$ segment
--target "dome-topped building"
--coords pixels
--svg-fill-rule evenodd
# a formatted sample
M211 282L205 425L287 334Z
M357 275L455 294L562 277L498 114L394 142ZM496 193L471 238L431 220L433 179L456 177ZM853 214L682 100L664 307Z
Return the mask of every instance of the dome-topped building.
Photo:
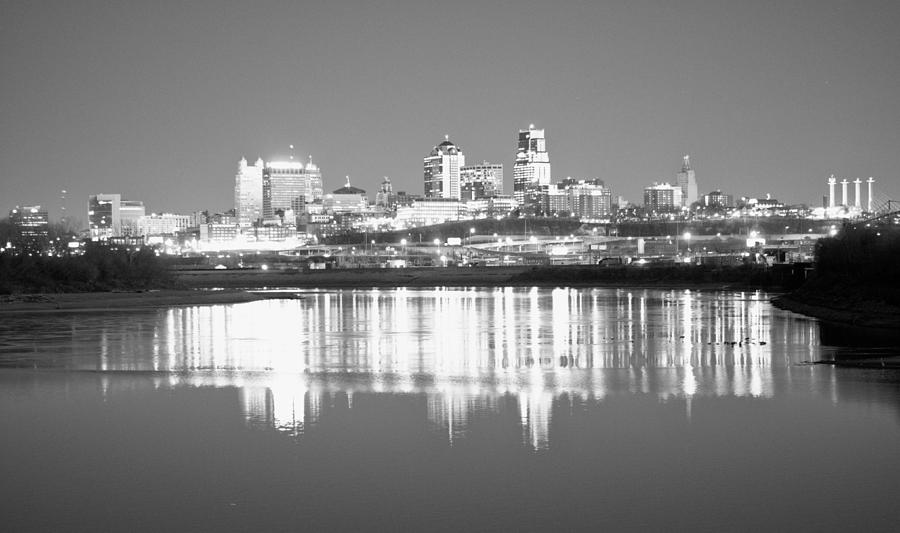
M334 213L358 213L364 211L368 205L368 201L365 190L352 186L350 182L350 177L346 176L346 184L342 187L325 196L323 206L326 211Z
M429 198L460 199L460 170L465 164L465 157L461 150L456 144L449 140L449 136L445 135L445 140L434 148L424 160L424 197Z

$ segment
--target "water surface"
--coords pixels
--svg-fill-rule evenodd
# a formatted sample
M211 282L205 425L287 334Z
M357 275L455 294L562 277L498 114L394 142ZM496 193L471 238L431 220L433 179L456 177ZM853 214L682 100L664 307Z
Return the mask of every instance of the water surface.
M268 530L654 529L757 530L763 528L814 530L843 529L891 530L900 516L893 502L900 491L900 374L895 370L837 368L808 362L850 356L897 353L897 340L826 327L813 320L771 307L765 293L595 289L474 289L307 291L302 299L116 312L23 314L0 321L1 514L11 530Z

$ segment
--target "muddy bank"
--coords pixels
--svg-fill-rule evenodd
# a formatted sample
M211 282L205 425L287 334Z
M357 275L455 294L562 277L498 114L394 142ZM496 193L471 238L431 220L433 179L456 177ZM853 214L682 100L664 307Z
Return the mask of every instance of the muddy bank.
M95 292L17 295L0 297L0 313L94 311L181 306L231 304L260 300L262 296L239 290L206 291L190 290L161 290L156 291L114 292Z

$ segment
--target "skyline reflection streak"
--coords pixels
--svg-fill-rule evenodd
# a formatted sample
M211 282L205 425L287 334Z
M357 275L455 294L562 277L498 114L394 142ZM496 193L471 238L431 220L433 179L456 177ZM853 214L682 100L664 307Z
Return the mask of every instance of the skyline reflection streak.
M828 373L835 369L797 365L822 356L818 322L773 308L762 292L704 292L681 290L568 288L504 288L492 289L460 288L324 291L303 291L300 300L264 300L245 304L87 315L18 318L18 331L68 332L73 344L51 358L67 370L159 373L159 385L240 387L242 415L251 426L271 427L300 438L317 424L324 408L338 399L352 410L357 395L389 393L421 396L429 423L453 445L466 435L475 414L511 408L522 428L522 445L538 451L551 445L554 406L561 402L599 402L614 395L629 394L651 395L661 402L683 401L686 418L690 419L695 397L735 397L770 398L799 385L839 402L840 385L836 379L812 380L809 373ZM5 345L0 353L6 366L35 366L47 360ZM27 345L27 334L11 343Z

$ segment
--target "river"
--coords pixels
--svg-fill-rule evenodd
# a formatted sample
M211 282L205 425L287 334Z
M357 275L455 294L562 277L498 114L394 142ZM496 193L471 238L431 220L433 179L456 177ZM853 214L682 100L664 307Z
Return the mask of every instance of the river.
M900 518L900 370L811 364L816 361L897 355L900 345L896 336L834 327L771 306L767 293L636 289L446 288L301 292L298 299L164 309L6 315L0 321L0 518L8 531L583 530L847 530L894 530Z

